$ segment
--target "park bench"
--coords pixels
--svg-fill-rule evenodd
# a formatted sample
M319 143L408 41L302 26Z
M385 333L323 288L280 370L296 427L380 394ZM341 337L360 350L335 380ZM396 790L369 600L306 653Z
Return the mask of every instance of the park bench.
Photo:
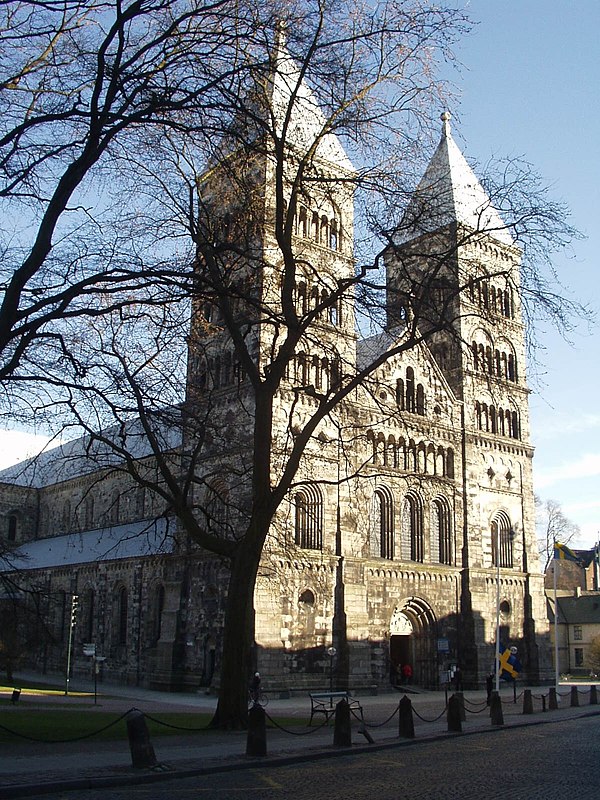
M312 721L315 714L324 714L327 723L335 713L337 703L342 700L346 700L351 710L359 713L362 720L363 718L363 710L358 700L351 697L350 691L325 691L309 693L311 704L311 713L309 725L312 725Z

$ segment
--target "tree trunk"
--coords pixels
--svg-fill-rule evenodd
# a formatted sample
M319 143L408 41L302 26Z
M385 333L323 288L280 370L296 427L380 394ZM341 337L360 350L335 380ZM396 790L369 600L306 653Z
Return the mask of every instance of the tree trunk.
M253 548L241 547L232 561L227 598L220 679L219 697L216 712L209 726L224 729L241 729L247 727L248 705L248 690L252 669L252 651L254 635L254 588L263 544Z

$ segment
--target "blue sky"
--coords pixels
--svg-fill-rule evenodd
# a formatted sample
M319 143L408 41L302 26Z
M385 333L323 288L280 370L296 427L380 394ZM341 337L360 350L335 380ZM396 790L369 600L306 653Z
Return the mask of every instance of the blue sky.
M573 253L554 260L561 279L573 295L598 310L600 306L599 266L600 238L598 219L600 208L600 51L598 40L600 5L597 0L520 0L475 0L461 5L478 25L456 50L464 68L454 79L459 95L458 107L453 109L453 134L468 158L484 163L492 156L524 156L551 185L554 197L565 201L572 211L572 222L588 238L575 244ZM544 350L539 355L539 363L530 371L533 393L531 397L532 434L536 452L534 463L535 490L542 498L558 500L567 516L582 528L577 544L590 547L600 535L600 422L598 356L600 329L584 326L572 336L571 346L549 329L539 331Z
M522 156L529 160L552 186L555 197L564 200L572 210L572 223L588 237L575 244L574 253L555 260L561 279L576 297L600 310L597 255L600 251L598 216L600 208L600 111L599 107L600 65L598 34L600 27L600 3L596 0L519 0L476 0L462 5L478 25L456 48L463 67L459 74L452 73L458 97L453 113L453 135L467 157L483 164L492 156ZM598 537L600 529L600 425L598 361L599 330L585 327L573 335L571 346L550 330L539 331L544 348L534 372L540 376L533 384L531 402L533 441L535 447L535 489L544 498L558 500L567 516L582 528L577 544L589 547ZM22 438L14 447L8 434L3 433L2 464L12 462L22 451Z

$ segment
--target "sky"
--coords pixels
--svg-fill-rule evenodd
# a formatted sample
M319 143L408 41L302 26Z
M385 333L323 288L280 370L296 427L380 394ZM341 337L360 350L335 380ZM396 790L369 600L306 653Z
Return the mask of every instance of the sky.
M587 237L575 243L571 253L554 259L565 292L589 305L600 316L600 284L598 276L600 189L600 49L598 45L600 2L594 0L480 0L459 4L476 24L471 34L461 40L455 50L463 68L452 75L457 97L451 109L453 136L468 159L484 164L492 157L518 156L527 159L552 187L552 195L570 206L572 224ZM539 497L558 501L567 517L581 528L572 546L589 547L600 537L600 378L597 352L600 345L600 327L583 325L566 342L550 328L536 331L542 347L535 365L530 365L532 438L536 451L534 462L534 488ZM2 432L0 436L0 468L29 455L40 441L28 434Z
M520 156L529 161L552 188L552 197L564 201L571 210L571 223L587 237L575 243L571 253L556 257L554 262L567 294L587 304L600 315L599 255L600 251L600 50L598 43L600 8L599 0L519 0L474 0L461 6L477 24L456 50L463 69L453 79L459 94L457 108L451 108L453 135L467 158L483 164L491 157ZM536 331L543 349L529 367L532 440L536 449L534 460L534 488L539 497L559 502L565 515L581 528L573 544L587 548L600 539L600 375L598 368L600 327L583 325L566 341L548 327Z

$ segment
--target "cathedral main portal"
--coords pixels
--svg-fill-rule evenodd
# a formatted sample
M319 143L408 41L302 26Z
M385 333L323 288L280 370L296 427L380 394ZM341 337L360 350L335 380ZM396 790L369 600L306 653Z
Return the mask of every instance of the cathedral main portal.
M407 599L394 610L390 622L390 679L393 684L408 684L413 683L430 688L435 685L437 668L436 661L435 640L436 620L432 608L420 598L412 597Z

